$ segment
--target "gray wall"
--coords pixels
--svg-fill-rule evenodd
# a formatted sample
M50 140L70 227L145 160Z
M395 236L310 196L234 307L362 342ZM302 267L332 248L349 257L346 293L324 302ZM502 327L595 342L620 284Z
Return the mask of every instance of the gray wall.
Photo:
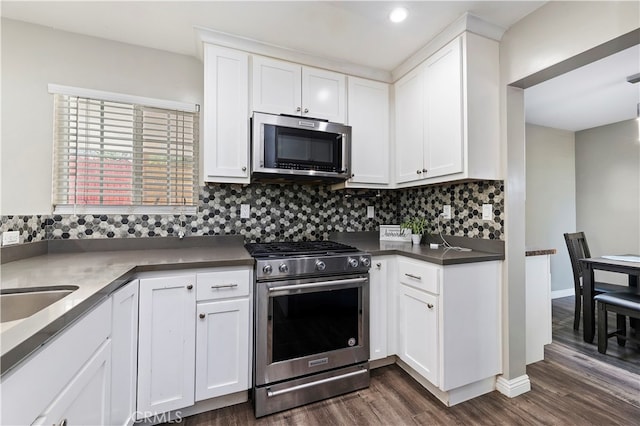
M80 35L3 18L1 29L2 127L0 180L1 184L0 215L51 214L52 141L53 137L53 97L47 92L49 83L177 101L203 104L203 65L197 58Z
M593 257L608 254L640 253L640 142L638 132L638 124L635 119L617 123L577 132L575 136L576 156L576 183L577 205L576 224L578 229L586 233ZM612 274L601 274L599 278L622 283L626 282L626 278Z
M527 124L526 130L526 248L556 248L557 254L551 256L551 291L573 289L573 280L570 262L563 236L564 232L576 232L576 191L575 168L575 149L574 132Z

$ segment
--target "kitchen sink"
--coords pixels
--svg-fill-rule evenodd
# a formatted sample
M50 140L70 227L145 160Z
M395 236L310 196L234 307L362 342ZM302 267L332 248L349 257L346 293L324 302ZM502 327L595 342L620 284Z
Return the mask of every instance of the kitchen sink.
M2 323L26 318L45 308L68 295L79 288L77 286L51 286L47 287L42 287L18 289L10 289L0 290L0 323Z

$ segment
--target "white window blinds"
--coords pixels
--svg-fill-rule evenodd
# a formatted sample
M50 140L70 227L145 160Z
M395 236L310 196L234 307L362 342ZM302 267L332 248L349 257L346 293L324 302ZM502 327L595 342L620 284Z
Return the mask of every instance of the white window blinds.
M119 210L114 206L154 206L159 213L168 207L195 207L198 199L198 135L199 119L197 111L184 111L132 103L63 94L54 94L54 164L53 199L55 211L78 210L103 212ZM168 210L184 212L181 208Z

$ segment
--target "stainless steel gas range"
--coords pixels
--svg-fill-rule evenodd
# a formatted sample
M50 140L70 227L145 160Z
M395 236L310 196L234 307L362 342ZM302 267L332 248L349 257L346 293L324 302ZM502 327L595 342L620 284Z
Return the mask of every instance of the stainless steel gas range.
M256 261L254 296L254 374L253 401L256 418L262 416L369 386L369 278L370 256L352 247L328 241L303 241L305 242L253 243L244 245Z

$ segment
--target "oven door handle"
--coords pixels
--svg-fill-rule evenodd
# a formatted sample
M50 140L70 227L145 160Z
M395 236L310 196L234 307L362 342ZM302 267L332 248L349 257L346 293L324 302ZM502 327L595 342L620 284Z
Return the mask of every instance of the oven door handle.
M270 287L268 292L273 292L286 290L287 291L294 290L307 289L327 287L339 285L361 283L365 282L369 279L365 277L360 278L344 279L340 280L326 281L317 282L302 284L289 285L281 286Z
M331 382L366 373L369 371L365 368L360 370L340 375L319 380L312 382L299 385L275 391L271 391L270 388L267 388L267 397L274 397L280 395L315 386Z

